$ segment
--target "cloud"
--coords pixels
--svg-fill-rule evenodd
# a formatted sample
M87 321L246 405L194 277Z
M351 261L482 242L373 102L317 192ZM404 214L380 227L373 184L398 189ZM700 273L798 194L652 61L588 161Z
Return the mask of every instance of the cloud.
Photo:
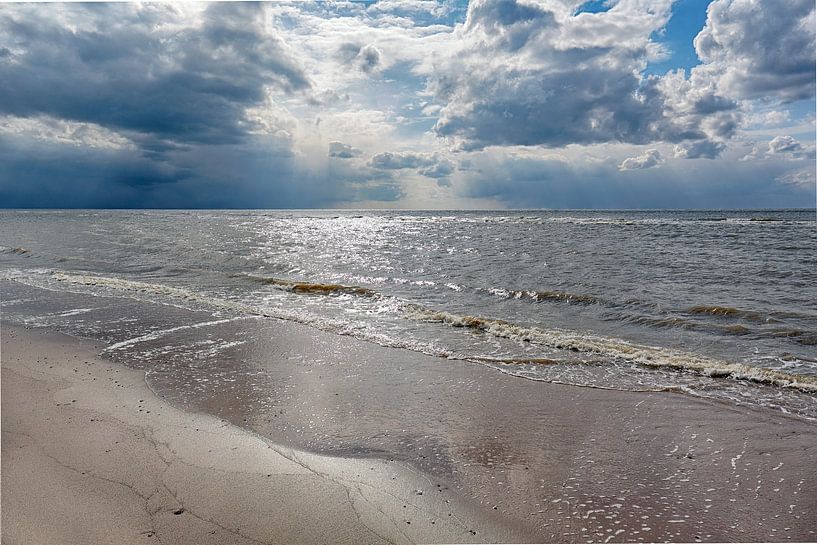
M118 133L95 124L69 121L45 116L27 117L5 116L0 116L0 134L4 133L9 136L23 137L45 142L58 143L77 147L94 148L125 149L135 149L135 143Z
M456 170L456 163L436 153L394 152L382 152L372 156L368 164L374 168L388 171L395 170L417 169L417 173L428 178L436 179L439 185L448 185L448 179Z
M773 138L768 144L768 155L786 155L793 159L800 159L804 158L811 159L815 159L815 150L814 146L807 148L802 145L799 141L788 135L781 135Z
M775 180L782 184L797 187L810 189L815 187L815 182L817 182L817 171L813 165L802 169L787 173L777 177Z
M725 143L708 140L699 140L699 141L680 144L675 146L674 152L675 158L696 159L700 158L713 159L719 157L722 152L726 149Z
M421 153L405 152L384 152L373 155L368 164L375 168L387 170L394 170L425 167L431 167L436 163L436 159L430 155Z
M4 207L24 207L39 206L63 208L68 207L115 207L142 206L158 188L175 184L191 175L187 169L146 159L128 149L107 147L81 147L56 140L45 140L27 135L0 133L0 200Z
M329 157L344 159L348 159L360 156L362 151L349 145L336 141L329 142Z
M791 112L787 110L770 110L768 111L757 112L751 115L748 119L749 124L763 126L777 126L782 125L791 121Z
M785 159L795 161L805 159L815 159L815 145L804 146L797 140L789 135L780 135L775 137L764 145L760 143L755 143L750 152L740 159L741 161L760 160L768 160L772 158Z
M342 62L355 66L366 73L371 73L380 67L382 54L380 50L372 44L363 46L353 43L348 42L341 45L338 52L338 56Z
M141 137L187 144L230 144L242 141L253 127L244 115L247 108L263 104L268 98L267 89L272 88L284 93L309 92L311 83L279 37L264 27L262 4L211 3L198 13L185 13L168 4L57 4L47 11L35 5L6 6L0 16L0 39L14 46L10 58L0 62L0 80L15 84L0 86L0 113L21 117L44 116L91 124L126 134L139 133Z
M418 172L424 176L438 179L448 177L455 171L456 167L455 163L447 159L443 159L434 165L427 168L420 169Z
M768 145L769 149L769 153L773 154L784 153L794 153L802 151L803 147L797 140L790 136L785 135L783 136L777 136L770 141Z
M698 47L703 63L691 69L655 74L655 61L668 59L662 36L672 10L672 0L612 0L598 13L581 13L579 0L475 0L469 3L393 0L374 3L223 3L7 4L0 13L0 205L211 207L256 206L279 207L416 205L567 206L716 206L730 195L747 205L811 205L806 158L814 156L812 114L814 91L795 67L813 72L813 28L813 7L794 0L789 14L776 1L714 0ZM744 198L736 177L758 189L760 177L779 199ZM738 161L755 144L754 163ZM807 101L783 104L809 93ZM751 44L756 25L760 44ZM719 157L718 161L684 160Z
M538 157L534 152L523 154L505 154L493 148L471 154L471 167L452 176L452 190L461 197L491 199L503 206L518 208L715 208L802 207L814 202L815 194L814 175L811 173L811 185L807 185L808 174L793 172L789 161L766 161L754 164L726 161L694 162L665 158L659 180L651 170L619 171L619 161L590 161L572 157L561 159ZM768 183L777 178L779 183Z
M619 166L619 170L624 171L624 170L645 169L656 167L663 163L663 157L659 150L653 149L649 149L637 156L625 158Z
M735 101L718 94L716 89L699 78L688 79L682 70L663 77L642 75L649 61L665 54L651 38L669 21L671 1L648 2L632 1L614 3L606 12L574 14L575 5L567 2L535 3L522 0L478 0L470 3L466 20L454 33L458 43L429 72L428 90L443 105L434 128L436 135L448 138L465 151L507 145L562 147L572 144L615 142L641 144L730 137L740 123Z
M0 11L0 41L9 51L0 57L0 141L0 202L5 206L206 207L276 206L287 207L327 206L375 189L361 189L358 173L311 167L321 160L296 153L294 138L299 122L281 103L288 98L310 102L315 86L293 52L267 20L268 4L243 3L171 4L100 3L94 4L9 4Z
M705 64L704 69L716 79L719 90L726 95L744 99L775 98L785 102L815 97L815 4L813 0L716 0L708 5L706 25L694 40L696 52Z

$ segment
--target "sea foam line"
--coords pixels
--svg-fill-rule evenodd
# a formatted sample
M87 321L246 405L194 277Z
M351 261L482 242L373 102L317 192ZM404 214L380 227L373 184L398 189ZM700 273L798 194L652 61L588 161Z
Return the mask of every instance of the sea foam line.
M246 318L244 317L234 317L230 318L180 326L156 331L112 344L102 350L103 353L107 351L120 350L129 346L143 342L154 340L175 332L190 329L197 329L227 323Z
M406 305L406 316L417 320L442 323L455 327L464 327L480 331L497 337L526 342L557 349L592 354L613 359L630 361L646 367L695 372L709 377L738 379L781 387L793 388L812 393L817 392L817 377L799 376L765 368L727 362L677 350L631 343L623 340L590 335L582 335L556 330L522 326L497 319L455 314L444 311L437 311L418 305ZM535 360L520 359L518 363L536 363Z
M682 351L633 343L618 339L520 325L497 319L457 314L432 309L419 304L402 302L398 305L405 318L421 321L442 323L454 327L464 327L495 336L562 350L592 354L606 358L628 361L649 368L686 371L715 378L728 378L799 390L808 393L817 393L817 377L790 374L766 368L722 361ZM54 272L51 276L60 281L90 285L103 285L124 291L145 291L190 300L247 314L277 318L315 326L335 333L354 336L377 343L430 353L412 343L405 343L370 333L346 324L314 319L290 312L261 309L240 303L205 296L180 288L121 279ZM295 286L291 291L305 293L352 293L374 298L387 297L372 290L332 284L321 284L255 277L262 283L288 288ZM469 359L432 350L432 354L457 359Z

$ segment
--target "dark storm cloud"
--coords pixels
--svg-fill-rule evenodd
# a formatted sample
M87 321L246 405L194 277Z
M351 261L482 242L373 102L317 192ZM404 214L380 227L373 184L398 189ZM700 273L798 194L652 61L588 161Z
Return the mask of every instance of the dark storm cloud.
M106 207L117 208L290 208L326 207L341 201L353 201L360 197L392 200L400 196L386 176L371 174L364 178L352 169L333 169L328 172L311 172L298 165L291 150L279 143L254 137L239 145L199 145L183 151L168 152L164 161L154 161L128 149L99 149L11 138L0 133L0 206L10 208L49 207L64 208Z
M248 114L248 109L262 107L270 101L269 94L311 96L311 83L282 40L265 25L264 3L212 3L196 14L196 6L121 3L104 4L4 5L0 11L0 41L4 48L0 60L0 114L13 121L4 134L0 173L0 200L3 206L211 207L260 206L308 206L325 204L342 194L322 178L313 176L297 185L292 181L301 175L294 161L288 133ZM66 123L87 126L87 132L117 137L117 144L106 149L36 131ZM13 125L25 125L25 131L16 133Z
M200 26L166 29L164 23L183 24L172 5L154 3L139 8L129 4L60 5L57 14L29 5L5 7L0 17L0 35L12 52L0 62L0 112L25 117L43 114L58 118L94 123L114 130L182 143L235 143L247 136L246 108L263 103L267 85L291 92L310 88L306 75L290 58L281 41L263 30L261 4L214 3L205 8Z
M19 208L36 207L116 207L143 206L159 186L173 184L190 176L191 172L187 169L148 160L128 150L94 149L84 149L73 146L24 142L0 134L0 201L3 207Z
M463 91L466 102L459 104L462 108L444 110L434 129L441 136L455 136L464 140L463 149L478 149L490 145L545 145L557 147L575 143L599 143L614 140L636 143L647 143L656 139L649 126L661 120L660 110L648 107L636 93L640 83L634 75L598 66L582 71L568 69L539 73L523 70L484 73L478 80L466 82Z

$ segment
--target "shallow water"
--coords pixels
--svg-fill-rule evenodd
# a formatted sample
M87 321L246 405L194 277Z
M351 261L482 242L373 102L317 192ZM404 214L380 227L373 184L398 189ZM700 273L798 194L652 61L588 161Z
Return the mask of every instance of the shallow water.
M122 296L207 312L213 321L276 318L309 324L321 330L452 359L467 360L528 379L625 390L673 390L743 404L762 405L808 418L817 418L817 226L814 211L497 212L245 211L0 211L0 278L59 292ZM37 305L7 297L1 302L5 318L79 329L75 332L119 344L110 349L144 361L156 355L144 347L169 333L159 325L147 333L139 321L111 324L88 303L56 314L31 310ZM183 357L206 361L248 339L224 338L173 346Z

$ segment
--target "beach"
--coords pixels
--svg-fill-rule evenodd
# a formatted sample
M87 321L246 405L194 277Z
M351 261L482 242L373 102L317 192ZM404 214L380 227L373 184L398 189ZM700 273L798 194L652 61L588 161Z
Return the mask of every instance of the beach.
M429 381L461 383L465 371L470 392L490 390L492 395L471 397L449 389L433 400L414 384L390 384L386 395L398 403L406 418L394 417L383 398L381 410L367 406L377 419L392 419L393 434L416 437L409 449L387 453L370 428L353 430L361 447L353 456L317 456L281 443L308 424L294 399L277 417L258 411L251 422L224 402L220 412L211 399L206 409L222 418L174 407L145 386L144 373L99 357L101 345L45 330L30 329L2 324L3 543L118 543L156 540L165 543L326 543L516 542L813 541L816 488L812 469L817 458L817 431L812 424L788 417L665 393L641 394L535 383L477 367L422 369ZM446 451L447 463L429 463L425 453ZM360 357L359 349L335 354L338 359ZM278 331L292 344L294 332ZM404 359L423 359L407 351ZM300 443L310 445L307 432Z

